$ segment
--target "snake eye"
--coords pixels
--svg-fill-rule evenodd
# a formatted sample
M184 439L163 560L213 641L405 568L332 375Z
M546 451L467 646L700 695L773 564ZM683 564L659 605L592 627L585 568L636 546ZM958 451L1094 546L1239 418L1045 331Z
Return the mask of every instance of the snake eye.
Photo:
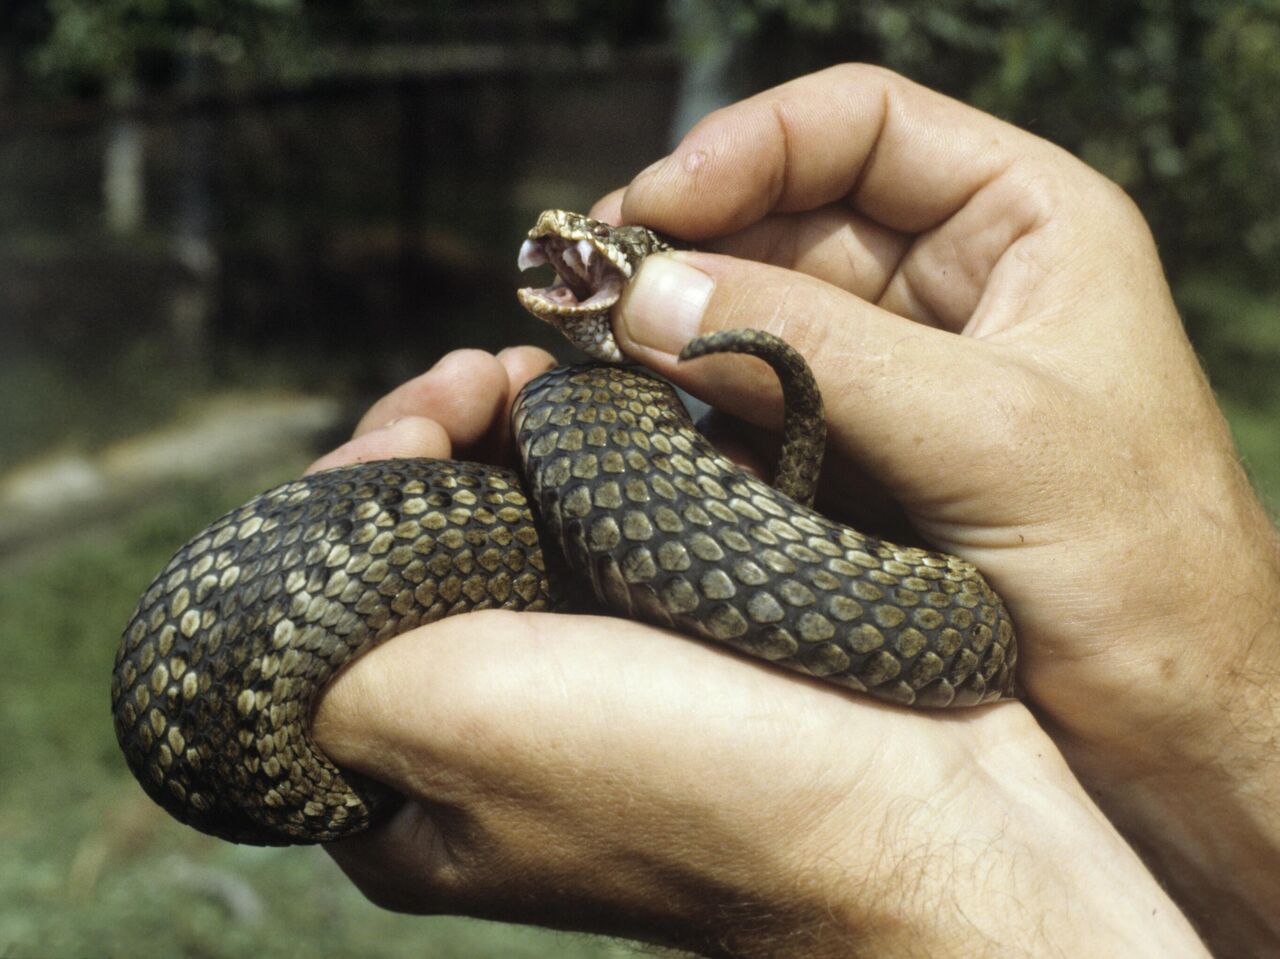
M610 227L604 223L599 223L592 228L592 232L596 237L603 238L607 237L610 232Z

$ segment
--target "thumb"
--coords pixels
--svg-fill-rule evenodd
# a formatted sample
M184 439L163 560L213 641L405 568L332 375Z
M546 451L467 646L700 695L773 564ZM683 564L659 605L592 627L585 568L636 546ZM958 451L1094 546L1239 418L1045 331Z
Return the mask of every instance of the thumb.
M1018 395L1025 395L1025 367L995 340L967 337L908 320L814 277L778 267L714 254L683 252L648 257L629 287L616 315L616 333L624 351L717 408L762 427L779 428L783 401L774 374L761 361L739 356L715 356L679 364L675 355L693 337L723 329L752 328L774 333L807 358L824 396L831 453L852 459L892 490L910 510L978 491L958 484L982 485L980 463L1007 448L1011 412L1019 409Z

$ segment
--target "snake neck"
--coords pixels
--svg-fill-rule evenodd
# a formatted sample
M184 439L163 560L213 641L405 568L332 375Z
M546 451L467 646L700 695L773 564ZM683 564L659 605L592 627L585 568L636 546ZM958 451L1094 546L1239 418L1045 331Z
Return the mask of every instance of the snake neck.
M616 226L561 209L542 212L521 248L517 263L522 271L550 264L556 280L547 287L529 287L518 290L519 301L536 317L553 326L590 357L607 363L621 363L624 357L612 331L611 312L647 255L675 248L671 242L644 226ZM766 361L779 377L784 401L783 435L774 483L776 489L804 506L812 505L823 457L826 431L822 400L816 383L805 359L784 341L760 330L729 330L698 337L687 345L678 358L685 361L714 353L745 353Z

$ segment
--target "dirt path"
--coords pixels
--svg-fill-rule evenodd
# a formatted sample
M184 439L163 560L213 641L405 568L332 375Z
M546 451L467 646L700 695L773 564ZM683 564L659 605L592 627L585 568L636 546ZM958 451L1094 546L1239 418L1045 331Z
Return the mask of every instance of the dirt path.
M29 551L37 551L88 524L117 515L176 482L223 476L249 476L270 470L273 464L307 458L341 421L340 403L328 398L288 394L231 393L212 399L194 416L183 417L158 430L121 441L93 453L74 450L53 451L0 475L0 557L10 559Z

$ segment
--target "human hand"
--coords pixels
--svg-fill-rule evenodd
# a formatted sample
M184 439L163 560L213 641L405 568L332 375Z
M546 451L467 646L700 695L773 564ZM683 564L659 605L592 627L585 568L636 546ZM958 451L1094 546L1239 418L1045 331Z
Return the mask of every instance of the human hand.
M408 800L390 820L363 835L326 847L368 896L387 907L416 912L447 912L605 932L731 956L964 955L1009 948L1088 955L1201 954L1188 925L1081 790L1029 714L1016 703L942 716L887 707L651 627L613 619L490 612L454 617L406 634L368 653L340 675L320 701L312 731L330 758L391 785ZM548 364L546 353L522 347L498 355L458 352L372 407L352 441L315 466L400 456L469 457L504 445L508 406L518 387Z
M783 336L811 360L830 416L827 513L864 519L869 486L888 489L926 540L975 562L1009 604L1019 635L1019 675L1027 696L1075 768L1226 947L1280 940L1280 810L1273 797L1280 793L1280 669L1276 652L1280 562L1276 536L1237 462L1225 425L1181 328L1147 227L1133 204L1110 182L1049 143L874 67L842 67L797 80L706 117L672 153L592 211L605 220L643 223L715 252L649 258L614 319L623 350L711 403L758 425L776 425L780 404L770 376L751 360L717 358L676 366L673 354L693 336L722 328L755 327Z

